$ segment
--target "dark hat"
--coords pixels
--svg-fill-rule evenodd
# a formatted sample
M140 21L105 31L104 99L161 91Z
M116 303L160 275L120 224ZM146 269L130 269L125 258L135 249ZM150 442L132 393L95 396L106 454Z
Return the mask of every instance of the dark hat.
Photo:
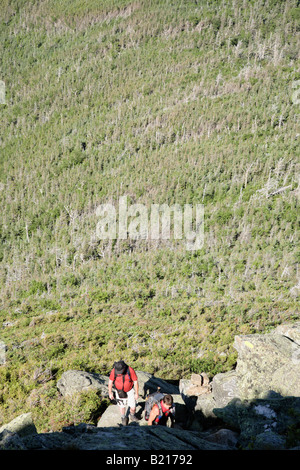
M127 367L126 363L122 360L114 363L115 372L119 374L120 374L125 371L126 367Z

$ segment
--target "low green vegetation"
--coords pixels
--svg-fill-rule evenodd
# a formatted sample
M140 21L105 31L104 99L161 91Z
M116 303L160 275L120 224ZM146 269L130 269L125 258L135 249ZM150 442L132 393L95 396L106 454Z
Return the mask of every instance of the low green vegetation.
M299 56L299 6L296 0L221 1L188 0L38 1L4 0L0 12L1 79L5 84L5 104L1 104L0 159L0 181L1 215L0 236L1 342L6 346L5 363L0 366L0 424L30 409L40 430L58 429L68 422L95 420L105 405L100 397L88 396L70 404L57 395L56 382L64 371L75 368L107 375L115 359L123 358L138 370L144 370L172 380L190 376L191 372L207 372L210 376L233 368L237 357L232 345L235 335L266 332L283 322L292 322L299 317L300 270L299 227L299 99L300 79ZM130 204L204 204L205 223L204 245L200 250L188 251L184 240L99 240L96 235L97 207L104 202L117 205L120 197L126 195Z

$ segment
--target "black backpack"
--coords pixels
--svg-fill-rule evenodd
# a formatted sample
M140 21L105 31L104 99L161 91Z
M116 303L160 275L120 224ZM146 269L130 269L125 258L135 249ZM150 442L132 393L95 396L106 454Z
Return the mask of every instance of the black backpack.
M152 409L155 404L158 405L159 411L159 416L162 416L163 414L160 403L163 398L164 398L165 394L159 391L157 391L147 396L145 403L144 414L145 420L148 420L149 418L150 413Z

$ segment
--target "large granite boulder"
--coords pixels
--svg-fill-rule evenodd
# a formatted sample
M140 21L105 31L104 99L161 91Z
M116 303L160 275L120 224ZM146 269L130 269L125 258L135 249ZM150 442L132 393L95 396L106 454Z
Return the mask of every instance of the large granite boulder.
M61 378L57 381L57 387L60 393L64 396L72 396L73 394L91 391L92 390L99 391L103 397L108 397L108 377L99 374L82 371L74 370L68 370L62 374Z
M35 425L32 419L32 414L30 413L25 413L23 414L18 416L14 419L8 423L1 426L0 429L0 433L1 433L6 430L7 431L18 434L20 436L24 436L34 434L38 433L37 432Z
M215 402L215 407L221 407L225 406L233 399L239 396L238 383L237 374L235 370L224 373L220 373L215 375L212 381L212 391Z
M279 327L271 333L262 335L258 334L239 336L235 336L234 345L238 353L238 357L236 370L238 385L237 396L243 399L260 398L264 398L272 392L285 396L289 396L300 397L300 322L293 325L283 325Z
M189 386L191 382L186 380L180 387L183 398L192 417L190 428L204 430L215 425L228 427L239 433L239 445L245 448L266 449L275 449L290 448L290 442L294 442L299 445L299 433L295 430L299 429L300 423L300 322L290 325L280 325L272 333L236 336L233 344L239 353L235 370L216 375L211 382L211 393L195 396L190 395L186 390L194 390Z

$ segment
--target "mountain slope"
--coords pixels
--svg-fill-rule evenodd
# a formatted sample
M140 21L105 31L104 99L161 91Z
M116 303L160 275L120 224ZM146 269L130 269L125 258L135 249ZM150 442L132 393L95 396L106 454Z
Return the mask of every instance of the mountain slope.
M43 400L55 409L53 378L69 367L106 373L119 355L140 369L174 380L192 371L213 373L230 369L236 360L232 345L234 334L261 331L298 318L299 284L299 79L299 7L297 1L185 1L175 0L79 2L59 1L29 2L5 0L1 13L1 79L5 84L5 104L1 104L0 164L1 230L1 339L7 348L5 365L0 370L3 382L2 401L9 404L3 415L11 413L35 390L40 404ZM141 203L149 209L152 204L204 204L204 245L200 250L188 251L184 240L100 240L97 236L97 207L106 202L118 206L120 196L128 196L128 204Z

